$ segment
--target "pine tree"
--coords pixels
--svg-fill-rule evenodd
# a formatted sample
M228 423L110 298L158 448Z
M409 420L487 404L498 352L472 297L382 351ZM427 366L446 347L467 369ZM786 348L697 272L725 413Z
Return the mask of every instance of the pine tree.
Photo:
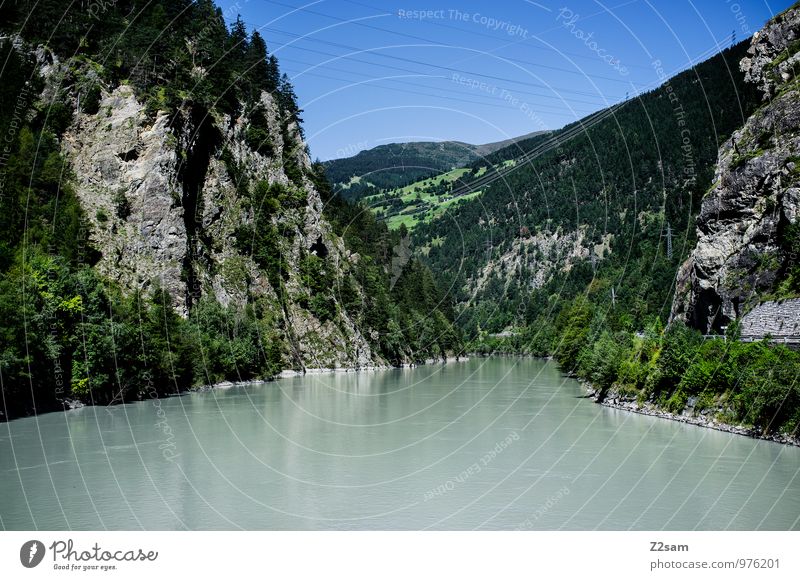
M277 92L280 81L280 72L277 58L273 55L270 55L268 61L266 90L272 94Z
M299 124L303 121L298 115L303 111L298 107L296 94L289 78L285 73L281 77L278 89L278 100L281 107L287 117Z
M270 74L266 43L260 34L255 30L251 37L245 60L247 64L246 73L251 89L251 93L249 97L252 100L258 99L262 90L272 92L275 88L270 86Z

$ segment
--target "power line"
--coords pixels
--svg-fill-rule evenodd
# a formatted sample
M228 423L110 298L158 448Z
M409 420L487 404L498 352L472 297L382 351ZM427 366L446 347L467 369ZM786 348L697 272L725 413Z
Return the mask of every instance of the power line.
M351 24L381 32L391 34L425 42L435 47L457 49L462 47L442 44L436 41L420 36L379 27L359 21L350 20L311 10L307 8L294 6L273 0L269 0L270 3L292 9L294 11L300 11L328 18L346 24ZM445 69L488 78L496 78L514 83L527 84L538 87L586 96L596 96L595 92L578 91L545 85L530 83L486 75L439 65L435 65L411 59L380 53L371 53L377 56ZM621 82L633 85L630 81L586 73L567 68L541 64L516 58L498 57L513 64L522 63L585 77ZM266 28L264 29L281 33L311 41L339 47L358 52L366 52L368 50L287 32ZM671 76L690 68L706 55L721 51L718 43L675 69ZM572 56L594 59L585 55L579 55L575 53L561 51L537 45L531 45L531 48L535 48L554 51L560 54L568 54ZM433 21L433 24L459 30L459 28ZM640 68L652 71L652 67L626 65L630 68ZM596 12L580 20L584 20L606 12ZM352 4L367 7L369 6L350 0L344 0ZM639 0L631 0L615 7L625 6ZM390 13L380 13L372 16L390 16ZM481 33L473 32L469 35L479 34L485 36L491 36ZM612 99L621 100L621 97L616 97ZM382 66L375 63L367 63Z
M526 162L531 160L574 136L579 132L584 131L613 113L620 106L627 102L627 94L625 102L621 98L613 97L618 103L607 108L592 116L587 117L579 121L569 129L560 133L555 141L552 139L521 157L516 165L492 173L469 184L472 191L479 187L484 186L504 177ZM592 96L597 94L516 80L498 76L472 72L450 66L432 64L413 59L382 53L374 53L371 49L367 50L297 34L265 27L259 28L293 37L299 40L316 42L361 53L366 52L375 56L443 70L499 80L506 82L574 94ZM429 39L381 28L357 21L348 20L310 10L273 1L273 4L284 6L295 11L302 11L321 16L347 24L351 24L375 30L381 32L399 35L431 43ZM349 55L336 55L303 47L295 46L293 41L280 46L278 50L284 49L290 46L294 48L325 55L336 59L349 60L373 66L381 66L385 68L392 68L417 75L417 71L362 60ZM719 51L718 45L705 51L689 62L690 67L708 53ZM554 98L563 102L564 98L560 96L544 95L529 93L542 98ZM458 48L433 42L430 47L445 48ZM428 96L442 97L414 91L404 90L406 92ZM497 105L460 99L460 100L477 104L493 106ZM648 86L659 87L663 82L659 79ZM597 106L598 104L576 99L571 100L575 102L581 102ZM304 71L300 74L323 76L309 71ZM647 87L636 89L637 96ZM344 79L328 77L338 81L351 82ZM511 63L516 64L513 59L504 59ZM548 67L557 70L568 70L555 67ZM344 71L350 74L362 74L349 71ZM312 65L315 69L323 64ZM382 48L404 48L399 46ZM607 103L609 97L604 97Z
M558 147L563 143L570 140L579 134L585 132L590 128L612 115L619 109L634 101L625 100L580 120L565 130L561 130L530 151L515 159L515 164L487 174L457 189L452 192L453 197L480 190L494 182L505 177L525 164ZM668 251L671 255L671 238L668 242ZM651 90L656 89L663 84L659 81L658 85Z
M558 147L602 121L609 116L613 115L617 109L626 104L622 103L610 107L579 121L567 129L560 131L530 151L515 159L515 164L485 175L453 191L451 195L455 197L479 190L500 179L504 179L508 175L523 165Z
M622 97L612 96L604 96L605 102L600 103L571 98L567 99L563 97L561 93L570 93L589 96L594 96L598 94L561 88L500 77L438 65L434 65L413 59L380 53L369 52L370 55L397 60L430 67L488 78L501 80L515 84L524 84L557 92L558 96L516 90L511 92L555 100L586 104L594 106L608 106L608 101L622 101ZM292 48L344 60L350 60L354 62L391 69L414 74L420 74L416 70L368 61L348 55L338 55L305 47L297 46L292 42L279 46L278 50L291 46ZM362 53L368 50L276 29L264 27L260 29L296 38L296 39L314 42ZM690 68L699 61L719 50L718 46L713 46L696 56L687 63ZM347 23L350 21L327 15L323 16ZM637 94L648 88L646 86L635 89ZM446 45L434 44L433 46L445 48L454 48ZM661 79L647 86L660 85ZM378 30L386 30L368 25L364 25ZM273 2L287 7L291 6L277 2ZM682 67L671 74L679 73ZM351 24L363 25L359 21ZM303 70L302 74L313 74ZM506 59L513 63L513 59ZM322 14L316 12L310 11L315 14ZM421 38L414 36L415 40ZM311 65L317 67L322 65Z
M624 100L580 120L566 130L561 130L540 145L518 158L515 164L487 174L483 177L461 187L451 193L454 197L479 190L500 179L505 179L506 176L527 163L559 146L563 143L570 140L580 133L584 132L613 114L619 109L632 102L631 100ZM664 83L659 81L658 85L650 90L655 90Z
M352 21L323 13L282 3L275 0L270 0L270 3L324 17L343 23L347 23L384 33L392 34L421 41L438 47L451 49L460 48L442 44L420 36L395 31L356 21ZM374 53L384 57L420 65L441 68L446 70L501 80L514 83L525 84L539 88L554 89L564 92L593 96L595 93L589 93L534 83L528 83L502 77L477 73L440 65L435 65L412 59L379 53ZM359 52L365 52L362 49L316 39L308 38L310 40L338 46ZM570 74L581 74L571 69L556 67L549 67ZM514 59L503 59L513 63ZM270 30L268 27L263 29Z
M457 101L509 110L518 109L512 105L507 106L497 103L478 101L446 95L440 95L411 90L379 85L380 84L370 82L371 87L379 88L392 91ZM426 88L432 88L416 83L411 83L391 78L375 79L376 81L401 82L405 85L418 86ZM315 73L306 73L312 76L338 81L347 82L351 82L346 79ZM547 108L556 111L566 112L563 107L549 107L546 105L536 105L537 109ZM584 114L588 114L592 112L572 109L572 112L576 112ZM301 104L301 108L309 105L307 104ZM357 84L366 84L364 81ZM428 76L426 75L416 75L419 76ZM437 89L440 90L449 90L447 89Z
M412 76L443 80L447 80L451 77L423 74L419 73L411 69L407 69L398 67L386 67L408 73ZM330 66L326 64L324 70L331 70L363 77L371 78L371 75L364 72L352 71ZM339 80L343 82L350 82L350 79L340 79L315 73L307 72L307 70L296 73L295 77L303 75L311 75L334 80ZM318 64L311 63L287 57L281 57L281 62L292 62L316 68L319 68ZM555 98L549 95L543 95L536 93L514 90L513 95L521 95L541 97ZM433 88L428 85L424 85L417 83L404 82L404 84L426 88ZM550 108L556 110L563 111L565 107L554 107L546 105L537 105L537 107ZM461 95L461 91L445 88L437 87L437 89L455 93ZM592 103L585 101L573 101L596 106L605 106L601 103ZM593 111L574 109L575 112L588 113ZM474 96L485 97L481 93ZM510 94L513 92L505 89ZM486 95L485 98L491 98Z
M604 109L577 121L573 125L559 131L536 147L515 159L516 164L496 170L461 186L452 190L452 196L456 197L480 190L500 179L504 179L510 174L529 162L556 148L611 116L615 114L617 110L632 102L631 100L625 100ZM659 81L658 85L650 90L654 90L664 83ZM668 243L668 252L671 248L671 239Z
M450 45L444 45L428 38L379 27L361 22L346 19L319 12L303 7L294 6L273 0L269 0L269 3L331 19L343 23L356 25L382 32L417 40L448 48L464 48ZM516 58L501 57L505 60L516 63L521 63L548 68L571 74L578 74L592 78L598 78L617 82L622 80L601 75L586 74L567 68L541 64ZM567 51L562 51L549 47L534 44L526 47L535 49L555 52L560 55L566 55L596 61L594 57ZM352 50L362 51L363 49L350 47L336 43L332 43L308 37L308 39L338 46ZM435 25L462 31L460 28L435 21L426 21ZM626 64L627 68L636 68L651 71L653 66ZM672 74L680 72L686 67L690 68L697 57L686 62ZM583 17L578 21L583 21L598 15L605 14L607 11L599 11ZM375 10L377 8L351 0L343 0L351 4L369 8ZM628 0L611 8L614 9L638 2L640 0ZM496 39L495 36L475 31L469 31L470 36L478 35ZM372 16L391 16L391 13L379 13ZM719 51L718 44L703 53L708 53L710 49ZM546 30L548 31L561 28L557 26ZM266 0L261 1L267 4Z
M384 53L371 52L372 49L360 49L353 47L345 47L357 53L368 52L372 55L413 64L435 68L452 72L480 77L539 88L544 88L559 93L568 93L590 97L597 96L597 92L582 91L560 87L550 86L540 83L529 82L451 67L444 65L440 65ZM409 70L380 63L371 62L356 58L350 55L340 55L294 45L290 45L292 48L324 55L340 59L345 59L364 64L409 72ZM453 49L451 46L438 44L426 45L430 47ZM305 38L307 40L328 44L339 44L326 42L319 39ZM390 48L414 48L405 46L380 47L381 49ZM281 31L270 30L276 32L293 36L301 36ZM277 50L283 49L286 45L282 45Z
M483 106L499 108L506 110L519 110L512 105L505 105L495 102L478 101L466 98L416 91L403 88L384 86L371 81L381 81L402 83L405 86L413 86L461 94L449 89L429 86L411 82L400 80L396 77L392 77L373 79L367 75L363 75L371 80L355 83L358 85L363 85L369 83L369 86L389 90L396 92L419 95L458 101ZM537 104L535 106L536 110L547 109L552 111L564 113L568 111L563 107L559 107ZM306 73L312 76L343 82L354 82L347 79L316 73ZM570 109L570 112L587 115L592 113L593 111L575 109ZM414 75L412 76L426 77L431 78L427 75ZM534 109L534 104L528 106ZM445 77L432 77L441 79ZM308 101L303 107L308 106ZM340 90L348 87L340 87ZM287 72L293 74L291 70Z
M491 76L464 70L454 69L440 65L435 65L401 57L379 53L370 53L377 56L410 62L417 64L480 77L493 78L519 84L525 84L539 88L544 87L560 95L560 91L589 96L597 96L597 93L590 93L583 91L577 91L569 89L561 89L544 85ZM339 55L300 46L290 45L295 49L327 56L342 60L347 60L408 73L419 74L418 70L367 61L348 55ZM605 97L606 102L594 102L571 98L571 102L600 106L608 106L608 98L615 99L619 98L617 96ZM523 94L562 101L567 100L559 96L527 92ZM272 32L301 37L284 31L270 30ZM364 50L351 47L347 48L359 52L364 52ZM315 40L322 43L331 44L337 44L309 38L308 40ZM515 89L508 92L523 93ZM283 45L275 51L280 50L287 45ZM322 64L313 65L319 68Z
M569 51L563 51L538 44L527 44L525 48L554 52L560 56L567 55L576 58L588 60L596 63L597 59L594 57ZM426 20L426 23L441 27L464 32L461 28L438 21ZM467 33L471 36L481 36L497 40L497 36L478 31L472 30ZM599 15L606 14L606 11L599 11L588 15L579 19L579 23ZM342 0L348 3L359 6L376 10L376 8L353 0ZM627 68L636 68L651 71L652 67L642 65L628 64ZM638 2L640 0L629 0L611 8L612 10L621 7ZM603 77L598 75L597 78L625 82L620 79L614 79L610 77ZM518 62L533 64L540 66L544 66L537 63L531 63L527 61L519 59L514 59ZM561 28L557 26L543 31L545 32ZM528 39L525 39L512 44L521 44ZM505 45L497 48L502 48L510 45Z

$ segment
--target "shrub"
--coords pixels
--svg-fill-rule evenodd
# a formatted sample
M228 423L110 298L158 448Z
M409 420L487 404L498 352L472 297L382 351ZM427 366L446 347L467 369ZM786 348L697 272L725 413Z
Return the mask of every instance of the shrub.
M679 388L667 400L664 406L667 411L674 413L680 413L685 407L688 400L688 395Z

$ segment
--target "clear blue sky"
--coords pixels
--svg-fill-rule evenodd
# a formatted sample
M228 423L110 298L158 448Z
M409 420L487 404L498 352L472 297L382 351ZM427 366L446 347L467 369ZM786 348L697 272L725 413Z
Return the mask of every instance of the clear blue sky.
M560 0L496 0L492 2L421 0L371 2L363 0L217 0L229 22L239 13L251 30L257 27L293 82L302 108L306 133L313 158L331 159L390 142L418 140L458 140L473 143L491 142L542 129L554 129L660 83L653 62L660 61L665 71L678 72L730 45L734 32L738 41L747 38L775 14L792 4L789 0Z

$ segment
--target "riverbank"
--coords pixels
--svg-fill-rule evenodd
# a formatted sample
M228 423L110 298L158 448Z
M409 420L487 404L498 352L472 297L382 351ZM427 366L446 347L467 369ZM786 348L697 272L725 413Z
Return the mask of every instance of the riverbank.
M348 374L364 372L374 372L415 368L423 365L442 364L449 364L457 362L469 362L469 356L450 356L442 359L426 359L420 363L404 363L399 366L385 365L374 365L355 368L351 367L341 368L310 368L300 371L292 369L286 369L271 377L266 378L250 379L242 381L222 381L207 385L202 385L165 395L169 397L183 396L194 393L203 393L218 389L228 389L266 383L285 378L335 374ZM62 400L63 408L49 409L28 415L17 416L7 419L0 412L0 423L17 420L49 413L66 412L90 406L100 406L70 398ZM143 399L118 402L114 404L123 404L141 402L148 399Z
M223 381L209 385L204 385L190 389L187 393L209 391L215 389L225 389L265 383L280 379L307 376L338 374L347 374L363 372L377 372L382 371L415 368L423 365L442 364L449 364L459 362L469 362L469 356L454 356L441 359L426 359L421 363L404 363L398 366L386 365L373 365L361 367L326 368L307 368L303 370L285 369L272 377L264 379L255 379L244 381Z
M791 436L779 433L765 434L754 428L722 422L715 419L722 409L709 409L696 414L693 407L689 405L680 413L669 412L650 402L639 403L635 396L623 395L612 388L603 398L600 390L585 379L574 377L583 387L587 394L595 403L608 407L711 429L733 434L794 446L800 447L800 436ZM526 354L500 353L485 354L470 352L469 356L487 358L491 357L526 358L532 358L547 361L553 361L553 356L543 357Z
M103 523L112 530L140 526L149 529L350 529L357 524L368 530L422 528L442 519L441 529L557 529L726 529L793 529L798 513L793 502L800 492L800 447L769 446L757 440L680 427L676 424L605 409L577 397L585 394L578 384L565 380L555 364L535 359L498 357L376 373L344 373L143 402L111 410L97 408L10 423L0 442L0 468L6 475L0 488L0 512L8 529L94 529ZM529 489L537 480L539 501L509 503L508 491ZM94 501L121 495L135 499L133 512L112 501ZM558 502L548 501L566 485L570 492ZM144 485L155 486L159 493L140 493ZM345 492L366 484L370 493ZM597 482L608 482L601 502ZM455 461L440 460L460 447ZM758 490L745 502L741 490ZM610 425L597 415L617 415ZM466 497L475 504L461 512ZM499 493L479 493L496 485ZM59 483L54 490L48 468ZM628 509L624 506L653 506L649 509ZM488 525L486 513L498 515Z
M715 418L716 413L709 409L709 412L696 414L691 407L687 407L680 413L673 413L665 410L650 402L639 403L635 397L621 395L612 390L602 397L601 391L586 381L578 379L586 391L588 396L596 403L608 407L679 422L696 426L778 443L800 447L800 438L778 433L765 434L753 428L721 422Z

